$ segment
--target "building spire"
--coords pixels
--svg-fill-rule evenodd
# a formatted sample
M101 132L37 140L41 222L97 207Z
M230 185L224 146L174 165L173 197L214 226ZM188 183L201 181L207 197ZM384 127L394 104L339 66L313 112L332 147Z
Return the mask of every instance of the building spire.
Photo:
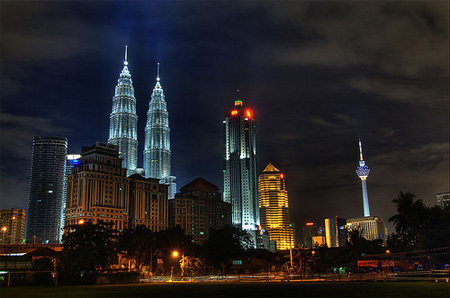
M363 159L362 146L361 139L359 139L359 145L360 157L360 161L363 161Z
M125 56L124 65L127 66L128 65L127 56L127 50L128 46L126 44L125 47Z
M160 81L160 77L159 73L160 63L157 63L157 81L159 82Z

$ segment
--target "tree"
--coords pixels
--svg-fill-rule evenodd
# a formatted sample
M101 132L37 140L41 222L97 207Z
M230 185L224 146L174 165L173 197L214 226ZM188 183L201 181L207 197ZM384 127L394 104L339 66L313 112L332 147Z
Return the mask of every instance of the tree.
M137 271L141 271L142 267L146 264L150 264L152 254L155 250L156 244L156 234L146 227L142 225L138 225L135 229L127 229L123 231L119 238L118 245L118 249L121 251L125 251L127 256L135 261L135 267Z
M62 263L64 270L71 275L73 281L80 282L80 278L85 274L95 274L99 271L107 269L112 262L117 256L115 250L115 237L111 228L111 223L100 222L96 224L87 221L86 223L77 225L72 225L68 227L70 232L63 237Z
M226 263L227 259L234 256L238 256L242 254L242 252L250 246L251 242L249 234L233 226L225 225L221 229L217 230L211 229L209 233L209 239L205 242L203 246L205 255L208 262L216 268L220 268L221 263Z
M396 232L409 233L412 229L414 232L420 223L420 219L424 209L423 201L419 199L415 200L416 198L414 194L408 192L406 193L400 192L397 198L393 199L392 202L396 205L398 214L395 215L389 218L389 222L393 222Z

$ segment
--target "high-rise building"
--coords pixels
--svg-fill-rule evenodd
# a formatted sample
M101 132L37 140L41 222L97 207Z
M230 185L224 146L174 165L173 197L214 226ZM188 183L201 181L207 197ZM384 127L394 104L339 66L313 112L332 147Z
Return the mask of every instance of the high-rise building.
M144 166L145 172L145 177L159 179L163 183L169 185L169 199L174 198L176 191L176 177L171 175L171 159L170 138L169 117L163 89L160 82L159 69L159 62L158 64L157 77L155 86L152 93L147 114L147 120L145 130Z
M125 55L124 66L120 74L115 90L115 94L113 98L112 108L112 112L110 115L110 127L108 143L119 146L119 150L120 156L123 160L122 166L127 169L127 175L132 175L137 167L137 151L138 147L137 132L137 125L138 117L136 113L136 99L134 95L134 88L133 88L131 75L128 68L127 53L127 46L125 49Z
M311 248L319 246L326 243L325 238L325 232L323 226L319 226L314 222L306 222L305 226L303 228L303 243L306 247ZM316 239L321 239L324 241L318 240ZM319 237L323 237L323 239L321 238Z
M66 206L67 190L67 176L71 174L71 172L74 167L75 166L79 164L79 160L82 156L79 154L68 154L66 158L66 168L64 182L64 193L62 203L61 214L60 227L60 231L64 231L65 219L65 210ZM62 241L62 237L63 233L61 233L60 237L61 237L60 241Z
M346 243L347 239L346 219L342 218L338 218L337 216L333 218L325 218L325 233L326 243L329 248L334 247L342 247Z
M126 176L126 169L122 167L122 160L119 156L119 146L114 145L101 142L97 142L94 146L89 147L83 146L80 160L78 165L73 168L71 175L67 176L67 196L65 218L65 223L66 227L72 225L90 221L95 224L99 221L112 222L114 229L120 231L128 227L129 197L129 187L130 183Z
M23 244L25 225L25 210L21 209L0 209L0 244L4 245L7 244Z
M61 214L63 205L62 203L64 195L64 183L66 159L68 144L67 138L61 137L38 137L33 137L33 142L29 200L27 221L26 238L28 243L59 243L61 231L60 226Z
M439 193L436 195L437 201L437 205L438 205L442 208L446 208L444 207L449 206L449 192L445 192L443 193Z
M368 217L363 217L347 219L346 226L349 231L354 230L358 230L361 236L369 240L382 240L384 244L386 244L387 238L387 229L385 226L384 222L380 217L374 216Z
M363 158L362 147L361 140L359 140L359 147L360 157L359 166L357 167L356 172L358 176L361 180L362 186L363 202L364 216L366 217L370 216L370 212L368 196L367 189L367 178L370 172L370 170L366 164Z
M197 178L180 189L180 193L177 193L174 199L169 199L169 209L170 227L174 227L179 224L186 234L193 237L193 242L200 245L204 243L209 237L209 229L219 229L226 225L231 225L231 204L223 201L218 187L202 178Z
M224 150L223 163L223 171L224 187L223 200L232 204L232 223L244 230L250 230L257 231L260 224L259 202L258 201L256 167L256 130L252 109L244 108L242 100L236 100L234 109L227 115L223 121L223 146Z
M289 249L294 247L294 231L290 223L289 214L288 192L286 192L284 175L275 167L270 162L259 176L258 181L259 209L260 207L261 224L269 234L270 239L276 242L277 248L281 250Z
M160 180L152 178L145 178L138 174L135 174L127 178L130 180L129 213L129 227L134 228L139 225L142 225L155 232L167 229L169 227L168 208L168 186L164 184L160 184Z
M67 196L65 226L89 222L96 223L100 221L112 223L112 228L119 232L127 228L134 228L138 225L142 225L156 232L168 228L168 185L159 184L159 180L150 178L147 179L138 174L134 174L128 177L126 169L122 167L122 160L119 156L118 146L97 141L93 147L83 147L81 157L74 167L71 175L67 176Z

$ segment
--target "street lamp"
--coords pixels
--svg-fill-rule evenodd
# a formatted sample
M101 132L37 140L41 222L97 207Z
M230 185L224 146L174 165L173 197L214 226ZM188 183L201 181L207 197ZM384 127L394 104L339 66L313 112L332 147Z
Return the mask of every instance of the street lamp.
M173 262L172 260L171 273L170 281L173 281L173 271L174 269ZM177 258L179 255L178 251L173 251L172 253L172 257L175 258Z

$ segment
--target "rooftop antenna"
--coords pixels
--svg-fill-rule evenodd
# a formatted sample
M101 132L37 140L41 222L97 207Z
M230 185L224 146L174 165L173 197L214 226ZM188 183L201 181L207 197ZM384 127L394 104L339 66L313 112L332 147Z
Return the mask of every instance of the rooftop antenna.
M127 50L128 46L126 44L125 49L125 58L124 65L127 66L128 65L127 56Z
M159 73L160 63L157 63L157 81L159 82L160 81L160 77Z

